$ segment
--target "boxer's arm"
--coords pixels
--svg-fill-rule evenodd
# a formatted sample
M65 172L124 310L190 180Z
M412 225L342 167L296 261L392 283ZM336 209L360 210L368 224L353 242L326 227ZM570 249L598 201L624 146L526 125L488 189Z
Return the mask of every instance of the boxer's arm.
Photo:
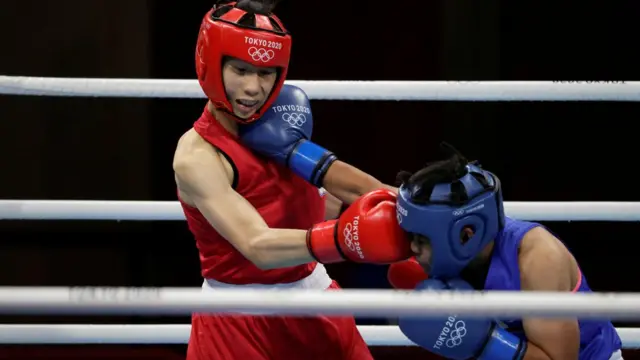
M353 203L359 197L371 191L383 188L389 188L397 193L397 189L387 186L372 176L340 160L335 160L328 169L323 181L323 187L330 193L344 203L349 204Z
M519 263L521 275L521 287L523 291L561 291L572 292L575 283L574 274L576 274L574 263L570 261L566 250L555 237L543 228L535 228L528 233L523 240L519 257ZM579 355L580 333L577 318L561 319L523 318L523 328L529 344L523 360L577 360Z
M307 231L294 229L270 229L255 208L231 187L231 181L227 175L221 157L215 149L202 139L191 141L196 144L183 144L181 150L176 151L173 165L177 184L181 197L188 198L190 203L197 208L214 228L241 253L259 268L268 269L293 266L314 261L306 245Z
M383 184L383 185L386 189L390 190L395 193L397 194L398 192L398 187L390 186L392 185Z
M325 220L329 220L338 218L341 212L343 203L337 198L331 194L325 191L323 196L325 200Z

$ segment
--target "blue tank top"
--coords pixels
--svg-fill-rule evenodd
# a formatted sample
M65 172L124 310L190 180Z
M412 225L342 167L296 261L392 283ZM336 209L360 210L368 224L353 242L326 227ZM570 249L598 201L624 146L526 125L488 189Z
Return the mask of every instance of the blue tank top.
M504 228L496 238L493 252L485 284L485 290L509 290L516 291L521 290L518 252L521 241L529 230L542 225L537 223L515 220L507 217ZM594 320L579 320L580 334L580 360L608 360L613 353L621 348L621 340L611 322ZM521 320L501 320L509 330L520 337L524 337ZM580 281L576 291L583 292L591 292L586 279L580 270Z

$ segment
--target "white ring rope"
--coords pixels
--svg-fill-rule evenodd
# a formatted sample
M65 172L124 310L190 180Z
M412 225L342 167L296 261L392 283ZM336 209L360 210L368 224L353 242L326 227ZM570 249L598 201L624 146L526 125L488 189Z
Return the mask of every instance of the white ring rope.
M287 83L301 87L311 99L332 100L390 100L435 101L640 101L640 81L622 81L567 81L563 82L543 81L379 81L320 81L288 80ZM10 76L0 76L0 94L52 96L132 97L159 98L201 98L205 97L196 80L186 79L112 79L90 78L57 78Z
M0 325L0 344L188 344L191 328L191 324L107 324L67 324L63 325L45 324L30 324L26 325ZM358 329L368 346L417 346L402 333L397 326L358 326ZM640 328L617 328L624 349L633 349L640 348Z
M126 324L106 325L68 324L62 325L40 324L30 324L26 325L0 325L0 344L187 344L192 326L188 324L164 324L142 325ZM357 326L368 346L417 346L403 335L397 326ZM622 338L625 333L629 339L625 345L636 346L640 347L640 329L618 329ZM631 333L631 330L638 330L638 334Z
M177 201L111 201L89 200L0 200L0 220L150 220L186 220L180 205ZM640 202L504 202L506 215L522 220L553 221L640 221Z
M290 290L268 290L256 297L256 289L242 290L219 289L213 293L205 293L199 288L58 288L0 287L0 314L83 314L188 315L194 312L253 312L257 310L283 315L305 315L317 313L374 317L412 315L440 315L450 313L475 317L570 316L627 320L640 318L640 294L587 293L455 292L404 292L388 290L344 290L337 292ZM527 81L505 82L411 81L302 81L290 80L286 83L302 87L312 99L337 100L530 101L640 101L640 82L539 82ZM196 80L55 78L0 76L0 94L46 96L137 97L157 98L205 98ZM33 325L0 325L0 344L185 344L188 340L191 325ZM0 200L0 219L75 220L185 220L178 202L114 201L92 201ZM507 215L524 220L622 221L640 221L640 203L608 202L505 202ZM415 346L394 326L358 326L368 346ZM625 348L640 348L640 328L617 328Z
M392 316L441 316L454 313L461 316L485 318L519 318L527 316L554 317L606 318L626 321L640 319L640 293L583 293L496 291L482 292L460 291L425 291L365 290L317 291L294 289L265 290L249 289L217 289L213 292L203 292L201 288L107 288L85 287L78 288L50 287L0 287L0 314L45 315L60 314L75 315L90 314L113 315L189 315L195 312L234 313L241 312L261 314L300 316L320 313L330 315L349 315L378 318Z

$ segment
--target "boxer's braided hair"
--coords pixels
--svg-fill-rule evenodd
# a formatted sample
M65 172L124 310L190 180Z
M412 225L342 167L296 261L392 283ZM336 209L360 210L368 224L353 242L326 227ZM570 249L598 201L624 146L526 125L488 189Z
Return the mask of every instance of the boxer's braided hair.
M276 6L280 0L239 0L235 7L242 9L246 11L264 15L269 15L273 10Z
M238 0L235 7L243 10L251 14L271 15L274 9L281 0ZM237 0L218 0L214 7L216 16L220 16L231 9L231 3ZM247 16L247 19L241 19L239 23L242 25L254 25Z
M466 192L463 185L458 179L467 174L466 165L471 164L461 153L448 143L443 142L440 145L441 150L447 155L447 159L427 164L425 167L413 174L405 171L400 172L397 177L397 182L404 185L410 191L412 203L421 204L425 204L429 202L433 190L436 185L442 183L452 183L451 187L452 191L450 200L452 204L464 204L468 199Z
M268 17L271 24L276 31L283 31L276 21L271 18L272 12L280 0L238 0L234 7L230 4L236 0L218 0L213 8L212 17L216 18L220 17L232 9L233 7L241 9L248 13L238 20L238 25L250 27L256 27L256 23L255 14L260 14Z

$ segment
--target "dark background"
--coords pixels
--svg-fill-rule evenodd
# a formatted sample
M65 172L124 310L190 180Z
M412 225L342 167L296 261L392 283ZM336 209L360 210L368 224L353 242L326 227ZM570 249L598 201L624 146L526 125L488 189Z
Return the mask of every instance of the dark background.
M289 80L639 80L636 55L639 3L619 1L575 4L486 0L481 2L421 1L390 2L283 0L277 12L294 37ZM340 158L391 184L399 170L413 170L438 157L437 144L444 139L500 176L506 201L640 201L636 178L636 123L640 115L638 103L588 102L421 102L314 101L314 141L337 153ZM205 99L138 99L25 97L0 95L0 199L26 199L176 200L171 161L177 139L200 116ZM212 1L74 0L4 0L0 17L0 74L29 76L194 79L194 46L201 19ZM184 222L5 221L0 223L0 285L26 285L201 286L196 248ZM547 224L569 245L595 291L640 292L636 255L638 223L557 222ZM328 271L345 287L387 287L384 266L334 265ZM112 347L100 350L106 356L121 356L181 357L185 347ZM28 318L38 322L188 322L188 318L137 319L133 318ZM42 348L2 347L0 357L37 356ZM387 349L377 348L375 355L382 359ZM621 326L638 326L637 322L615 324ZM23 317L4 321L26 321Z

